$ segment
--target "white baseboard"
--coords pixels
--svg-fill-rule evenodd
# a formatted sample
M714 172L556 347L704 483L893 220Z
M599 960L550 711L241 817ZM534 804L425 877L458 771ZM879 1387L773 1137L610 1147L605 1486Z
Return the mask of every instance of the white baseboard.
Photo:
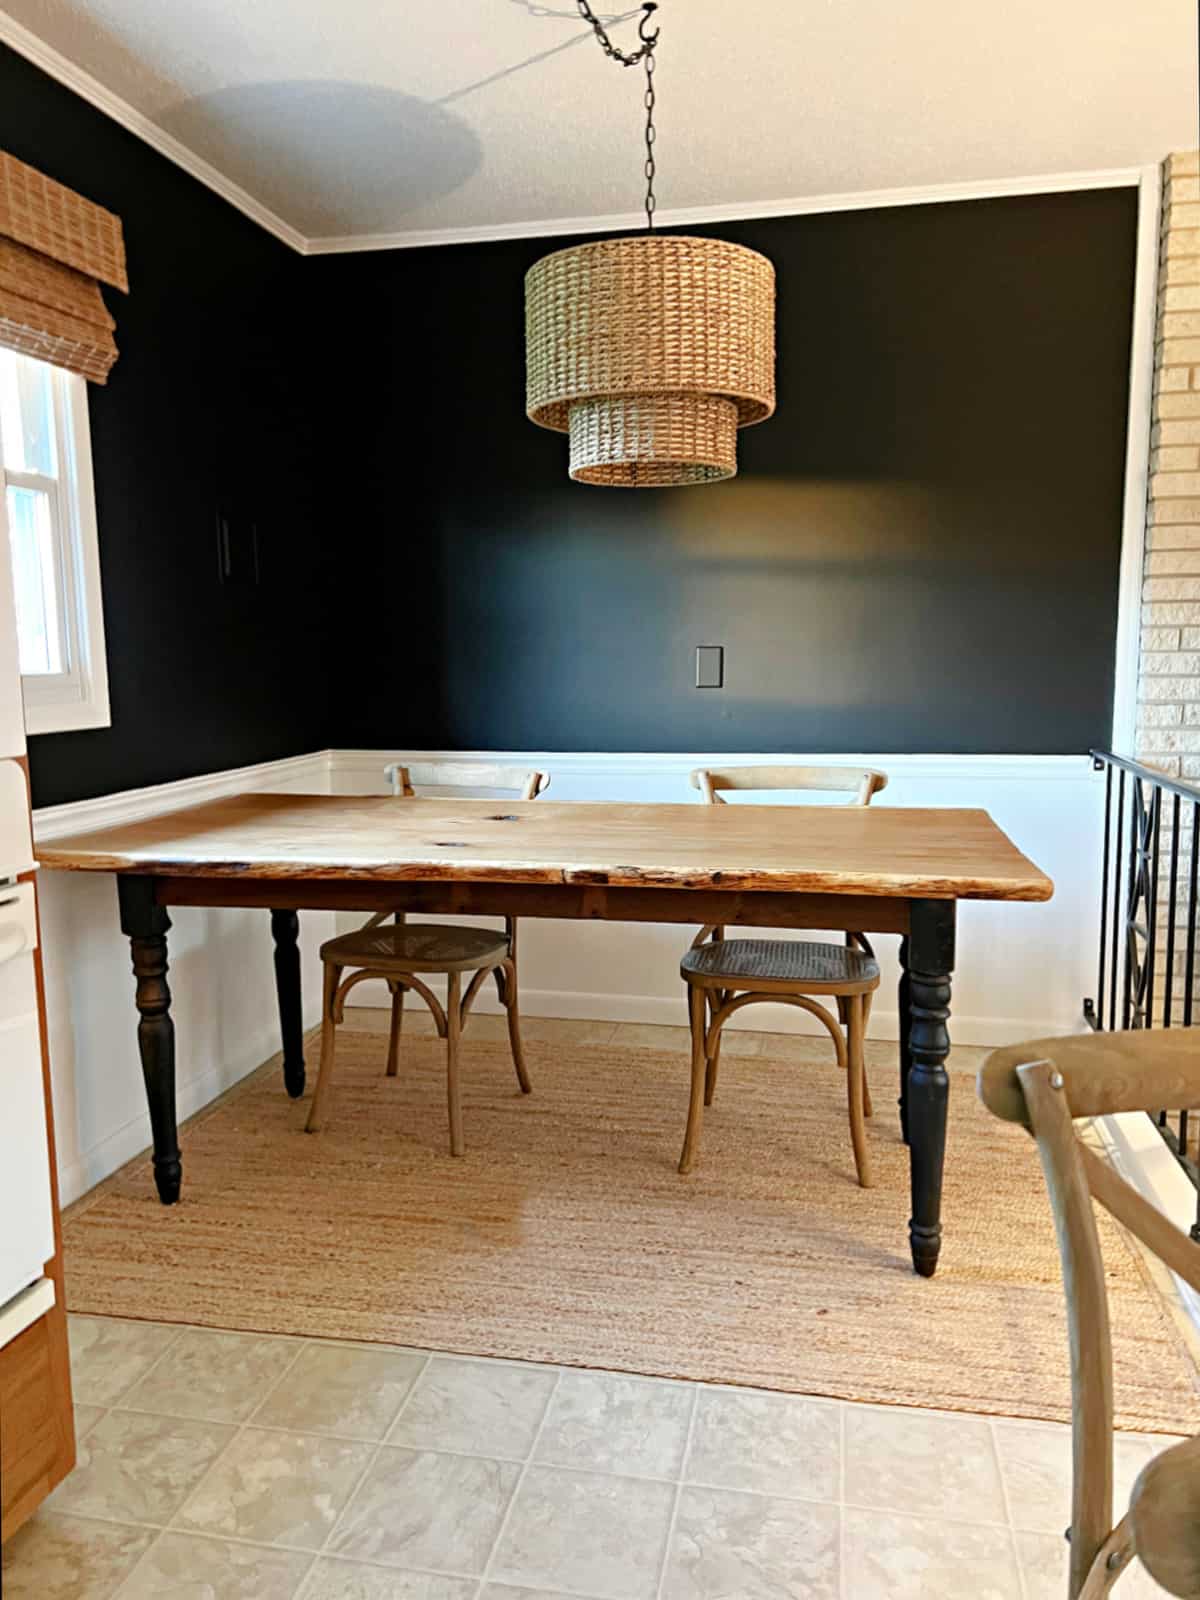
M278 1026L273 1021L243 1040L236 1057L214 1061L198 1074L177 1086L177 1114L180 1124L258 1068L280 1049ZM60 1205L67 1206L140 1153L149 1151L152 1141L149 1114L144 1112L92 1145L77 1161L59 1171ZM306 1005L305 1030L320 1022L320 1004ZM309 1071L314 1079L318 1061L310 1050Z
M684 1026L688 1025L687 1003L683 994L672 996L646 996L537 989L521 985L520 1010L530 1017ZM1065 1031L1054 1019L1033 1020L967 1015L952 1015L949 1024L953 1040L958 1044L997 1047L1037 1035L1051 1035ZM824 1031L817 1020L794 1006L764 1004L745 1009L728 1027L747 1031L820 1036ZM874 1006L868 1031L871 1038L894 1041L899 1039L898 1010ZM385 984L368 980L355 988L349 1004L384 1009L391 1004ZM501 1008L493 991L483 989L472 1008L481 1014L500 1014ZM430 980L430 987L444 1000L444 985ZM1082 1019L1076 1032L1087 1031Z

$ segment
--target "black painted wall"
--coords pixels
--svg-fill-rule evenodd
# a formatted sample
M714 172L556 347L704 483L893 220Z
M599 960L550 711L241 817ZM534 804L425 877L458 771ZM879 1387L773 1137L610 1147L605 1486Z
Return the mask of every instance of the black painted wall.
M104 291L116 321L120 358L106 387L88 385L113 723L109 729L36 737L29 742L34 803L45 805L299 753L328 745L321 549L314 520L310 436L321 396L310 391L305 364L315 329L300 281L306 262L181 170L8 49L0 45L0 146L123 217L132 292ZM215 519L219 507L233 515L235 536L245 540L251 521L260 529L260 584L223 587L218 580Z
M304 265L315 296L360 306L370 337L339 343L329 389L346 397L341 448L358 475L357 492L340 489L329 519L354 549L353 603L343 614L339 656L356 656L361 694L337 715L338 743L356 746L745 751L1074 752L1107 740L1111 715L1136 216L1135 191L1111 190L791 218L725 226L719 232L768 253L779 271L779 404L775 419L739 434L740 477L725 485L662 491L607 491L568 482L566 438L537 429L523 418L522 274L534 258L566 241L537 241L316 259ZM695 690L693 650L701 642L726 646L726 688Z

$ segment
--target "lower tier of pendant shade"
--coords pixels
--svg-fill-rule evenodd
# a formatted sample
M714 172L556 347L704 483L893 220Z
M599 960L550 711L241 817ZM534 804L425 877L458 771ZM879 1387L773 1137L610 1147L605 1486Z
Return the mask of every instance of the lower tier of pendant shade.
M664 487L706 483L734 476L736 472L737 407L730 399L702 393L687 392L670 394L602 396L573 404L569 410L570 476L577 481L611 487Z

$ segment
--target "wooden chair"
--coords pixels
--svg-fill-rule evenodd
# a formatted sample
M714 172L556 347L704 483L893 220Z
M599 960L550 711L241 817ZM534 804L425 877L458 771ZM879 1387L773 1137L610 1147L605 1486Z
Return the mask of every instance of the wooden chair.
M979 1094L993 1114L1026 1127L1036 1139L1055 1217L1068 1309L1073 1410L1073 1487L1068 1600L1102 1600L1136 1555L1168 1594L1193 1600L1200 1598L1200 1438L1185 1441L1157 1456L1137 1478L1128 1512L1113 1525L1113 1375L1105 1275L1092 1203L1094 1198L1181 1278L1200 1292L1200 1246L1183 1234L1074 1134L1073 1119L1125 1112L1200 1108L1200 1031L1169 1029L1038 1040L992 1052L979 1075Z
M839 1065L847 1071L850 1127L858 1181L865 1188L872 1184L864 1121L872 1112L864 1059L864 1043L872 996L881 978L870 944L862 934L847 933L845 945L778 939L726 939L724 927L709 925L701 930L681 963L681 975L688 986L692 1077L688 1121L678 1171L686 1174L694 1164L705 1107L713 1103L718 1074L722 1028L732 1015L746 1005L763 1002L792 1004L815 1015L830 1032ZM870 770L833 767L748 766L693 771L689 779L708 804L725 804L721 791L811 791L850 794L851 804L865 806L888 782L885 774ZM837 999L838 1018L812 998L815 994Z
M392 998L386 1076L397 1076L405 994L413 990L424 1000L447 1047L447 1086L451 1155L462 1156L463 1143L459 1064L459 1042L472 1004L491 974L507 1016L510 1045L521 1093L529 1094L531 1087L524 1060L519 1027L516 918L505 918L505 930L407 922L404 911L376 913L357 931L328 940L320 949L324 973L321 1055L318 1079L306 1125L308 1132L317 1132L328 1119L337 1026L343 1021L346 996L358 984L371 978L386 981ZM533 800L549 786L548 774L492 764L447 762L389 766L385 771L396 796L413 798L416 785L451 792L465 790L515 790L522 800ZM447 976L447 1003L443 1006L424 980L430 974ZM471 974L463 992L463 975Z

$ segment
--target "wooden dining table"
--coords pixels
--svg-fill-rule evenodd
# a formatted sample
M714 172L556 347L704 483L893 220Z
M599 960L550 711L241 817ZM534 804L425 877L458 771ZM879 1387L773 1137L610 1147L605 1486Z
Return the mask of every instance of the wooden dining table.
M152 1127L154 1180L164 1205L179 1199L182 1171L175 1112L175 1043L167 979L169 907L261 907L270 911L286 1090L297 1098L305 1088L297 914L304 909L407 912L858 931L900 935L899 1051L901 1128L911 1153L910 1247L915 1272L931 1278L939 1258L949 1079L946 1064L958 900L1046 901L1054 886L982 810L873 807L517 802L473 799L346 797L255 792L229 797L54 841L36 850L42 868L116 874L121 928L131 941L140 1053Z

